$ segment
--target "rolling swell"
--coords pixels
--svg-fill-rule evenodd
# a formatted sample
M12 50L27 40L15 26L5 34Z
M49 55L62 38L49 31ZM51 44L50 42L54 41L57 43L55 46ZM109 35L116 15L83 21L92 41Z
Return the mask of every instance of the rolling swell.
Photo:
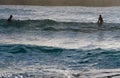
M84 70L88 70L92 68L101 69L106 69L119 68L120 60L119 61L120 57L120 50L106 50L99 48L87 50L81 49L69 49L53 47L41 46L30 45L12 44L1 44L0 47L0 69L4 69L4 71L4 72L1 72L0 73L0 78L1 77L7 78L20 77L20 76L24 78L25 77L31 78L32 77L36 77L41 78L39 77L45 78L43 77L47 78L51 77L56 78L58 77L65 78L70 75L73 76L69 78L74 78L81 77L86 78L90 76L89 73L94 74L94 72L97 76L99 72L100 73L107 74L107 76L117 76L116 74L114 75L114 71L106 73L107 72L101 71L102 72L98 71L97 75L96 72L83 71L82 75L80 71ZM74 70L74 71L78 70L79 72L72 73L72 72L67 75L64 74L68 74L64 71L69 71L66 69ZM56 69L55 67L55 66L59 66ZM109 74L112 73L113 73L113 75ZM51 66L54 65L54 67ZM4 73L3 75L1 73ZM53 70L51 70L52 68ZM55 68L56 70L54 70ZM116 70L115 72L117 72ZM45 67L42 67L43 66ZM32 70L29 70L30 69Z
M45 62L49 60L49 62L48 63L54 60L52 59L48 59L51 58L55 58L57 59L53 61L56 62L61 62L61 64L64 63L62 64L70 65L70 68L76 69L77 67L76 65L74 68L74 64L77 64L79 68L83 67L84 66L90 67L88 66L91 65L96 68L96 67L99 68L118 68L120 63L119 57L120 53L119 54L120 50L106 50L98 48L94 49L87 50L81 49L69 49L53 47L41 46L29 45L13 44L8 44L10 45L4 44L6 45L0 45L0 55L1 57L9 59L11 57L15 59L17 61L35 58L40 60L36 62L40 63L39 62L44 60L46 65L47 62ZM68 61L66 61L64 60L67 59L72 59ZM31 60L27 60L28 62Z
M14 20L10 23L7 23L5 19L1 19L0 22L0 27L8 29L11 28L16 29L20 28L18 29L30 30L34 30L49 31L77 31L75 32L79 31L83 32L85 31L90 31L88 30L93 31L99 30L98 29L98 25L96 23L92 23L78 22L63 22L55 21L50 19L36 20ZM111 31L120 29L119 23L104 23L101 29L101 30L106 31Z

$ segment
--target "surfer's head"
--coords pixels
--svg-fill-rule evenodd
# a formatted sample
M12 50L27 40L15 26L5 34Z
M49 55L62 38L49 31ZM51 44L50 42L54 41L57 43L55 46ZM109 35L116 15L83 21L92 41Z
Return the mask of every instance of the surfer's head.
M99 15L99 17L102 17L102 15Z

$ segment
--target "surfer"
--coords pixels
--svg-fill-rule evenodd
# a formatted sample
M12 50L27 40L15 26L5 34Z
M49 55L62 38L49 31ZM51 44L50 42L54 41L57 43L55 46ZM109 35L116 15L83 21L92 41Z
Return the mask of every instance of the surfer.
M10 16L7 20L7 22L11 22L13 16L11 14Z
M102 15L99 15L98 22L97 21L98 25L102 25L103 24L103 20Z

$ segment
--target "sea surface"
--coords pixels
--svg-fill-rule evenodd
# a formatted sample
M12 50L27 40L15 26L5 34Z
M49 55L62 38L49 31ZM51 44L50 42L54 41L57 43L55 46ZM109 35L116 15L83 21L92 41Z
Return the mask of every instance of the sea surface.
M26 6L4 5L0 5L0 78L120 78L120 7L95 7L67 6ZM99 15L100 14L103 16L104 22L102 26L100 26L96 23ZM7 20L12 13L13 17L12 22L7 22Z

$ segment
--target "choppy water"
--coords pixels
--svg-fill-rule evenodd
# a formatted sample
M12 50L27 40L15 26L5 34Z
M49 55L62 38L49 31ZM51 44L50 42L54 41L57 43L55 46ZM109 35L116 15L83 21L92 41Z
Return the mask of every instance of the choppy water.
M0 78L119 78L120 76L120 42L120 30L120 18L119 20L120 12L120 7L73 7L55 7L29 6L0 6ZM100 28L96 23L97 19L100 13L101 15L102 14L104 19L104 23ZM11 13L13 16L13 21L11 22L6 22L6 20L9 16Z

